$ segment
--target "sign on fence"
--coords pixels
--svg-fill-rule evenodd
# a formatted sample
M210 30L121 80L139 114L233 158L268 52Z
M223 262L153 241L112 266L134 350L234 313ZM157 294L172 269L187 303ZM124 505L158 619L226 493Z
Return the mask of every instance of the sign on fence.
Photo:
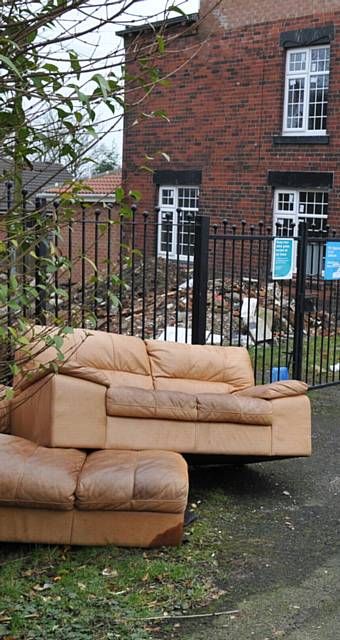
M284 238L278 237L274 239L273 256L273 274L272 276L274 280L287 279L292 279L294 262L294 242L293 238Z
M340 242L332 241L328 241L326 244L325 267L324 272L324 280L340 280Z

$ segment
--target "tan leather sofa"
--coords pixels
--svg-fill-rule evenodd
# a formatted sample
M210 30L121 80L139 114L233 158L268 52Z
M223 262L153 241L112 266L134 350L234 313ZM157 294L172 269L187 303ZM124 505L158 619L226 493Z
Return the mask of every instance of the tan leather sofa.
M297 381L278 382L268 385L254 386L254 376L248 352L244 348L189 345L148 340L96 331L86 332L80 329L67 336L62 349L64 360L59 363L59 373L52 373L51 361L57 357L54 349L42 349L40 334L45 329L37 327L34 349L34 359L30 358L26 368L30 370L29 378L25 377L16 381L22 391L16 397L12 412L11 433L47 447L129 450L164 450L190 454L221 454L230 456L263 457L308 456L311 452L311 421L309 400L306 395L307 385Z
M26 439L2 433L0 437L0 541L60 544L95 545L115 544L122 546L148 547L180 544L188 490L187 465L179 454L163 451L118 451L104 450L87 453L78 449L52 448L43 447Z
M246 349L174 344L98 332L78 330L66 337L58 358L55 348L45 348L46 328L36 328L29 347L19 354L23 374L14 381L16 393L9 410L5 403L0 404L0 530L0 541L82 544L113 544L144 547L180 544L188 491L187 465L180 453L273 457L310 455L311 449L310 409L304 383L289 381L256 387L249 357Z

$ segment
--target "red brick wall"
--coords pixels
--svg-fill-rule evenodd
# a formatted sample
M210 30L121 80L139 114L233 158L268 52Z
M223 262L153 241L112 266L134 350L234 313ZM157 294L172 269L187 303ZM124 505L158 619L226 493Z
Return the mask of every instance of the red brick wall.
M111 230L110 247L110 254L108 250L108 210L102 207L94 206L90 206L85 209L85 223L83 224L82 211L80 207L75 214L73 219L71 235L71 257L73 265L71 278L74 285L80 284L83 270L87 281L95 272L92 263L96 263L96 235L95 231L96 221L96 211L101 212L98 218L97 267L100 274L106 276L107 265L108 259L114 270L118 260L119 252L119 214L118 207L114 207L112 211L111 218L115 223L110 225ZM62 224L62 239L58 239L58 248L61 255L67 258L70 258L69 249L70 224ZM82 258L83 236L85 239L85 255L87 259L82 266ZM61 281L68 279L69 275L67 272L64 279L60 276Z
M211 8L216 3L212 0L200 0L200 12L202 16L207 16L203 25L201 31L208 32L213 31L223 33L227 30L236 29L242 26L261 24L271 21L293 19L306 16L310 19L319 17L321 12L325 14L334 12L339 9L339 5L338 0L323 0L322 4L319 0L286 0L282 2L275 0L230 0L224 0L214 9Z
M200 209L201 213L228 218L232 222L242 219L252 222L262 219L271 225L272 217L272 188L267 185L268 171L319 171L334 172L334 186L329 203L329 218L331 225L340 227L340 174L338 167L340 156L340 10L339 1L327 0L321 4L307 0L282 3L272 0L261 2L242 0L237 3L228 1L190 36L171 40L167 53L156 62L164 74L171 73L192 56L191 60L172 76L170 87L157 89L139 109L131 109L126 116L123 160L125 185L142 192L141 208L151 210L157 203L157 193L151 174L138 169L145 161L145 154L157 158L149 163L155 169L202 169ZM281 134L283 110L285 54L279 43L280 32L322 26L334 23L338 32L331 46L331 63L328 131L330 138L330 145L273 145L273 135ZM171 123L158 119L144 119L136 126L132 126L140 111L159 110L165 110ZM172 158L170 164L156 155L160 151L166 152ZM202 1L202 15L211 2ZM134 64L128 62L128 71L134 72ZM168 32L174 35L180 32L173 28Z

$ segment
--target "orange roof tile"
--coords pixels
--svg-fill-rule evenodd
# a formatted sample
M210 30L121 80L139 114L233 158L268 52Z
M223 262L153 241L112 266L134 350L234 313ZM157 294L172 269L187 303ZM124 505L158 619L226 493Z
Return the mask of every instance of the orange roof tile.
M114 171L116 172L106 173L102 174L88 178L83 181L84 185L91 187L93 193L108 194L112 194L121 184L122 176L121 171Z
M79 181L84 187L84 190L81 189L77 190L77 194L85 196L90 195L112 196L117 188L121 186L122 174L120 170L113 172L109 172L88 178L83 179ZM69 189L71 183L66 183L63 185L57 185L48 189L49 193L61 193Z

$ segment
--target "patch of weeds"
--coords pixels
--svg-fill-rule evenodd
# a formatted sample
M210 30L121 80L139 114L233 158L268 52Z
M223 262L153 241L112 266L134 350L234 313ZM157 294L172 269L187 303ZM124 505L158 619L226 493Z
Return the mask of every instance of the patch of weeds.
M195 522L186 535L187 542L178 548L164 548L156 550L119 549L112 547L63 548L59 547L27 546L22 556L23 546L18 546L18 557L12 544L9 558L0 552L0 619L1 637L9 636L18 640L44 640L49 637L58 640L79 640L119 638L129 640L143 640L156 636L160 628L164 637L163 621L172 628L172 621L167 620L167 616L186 614L219 598L222 592L215 586L216 554L221 544L221 539L215 518L208 517L208 505L202 507L202 518Z

